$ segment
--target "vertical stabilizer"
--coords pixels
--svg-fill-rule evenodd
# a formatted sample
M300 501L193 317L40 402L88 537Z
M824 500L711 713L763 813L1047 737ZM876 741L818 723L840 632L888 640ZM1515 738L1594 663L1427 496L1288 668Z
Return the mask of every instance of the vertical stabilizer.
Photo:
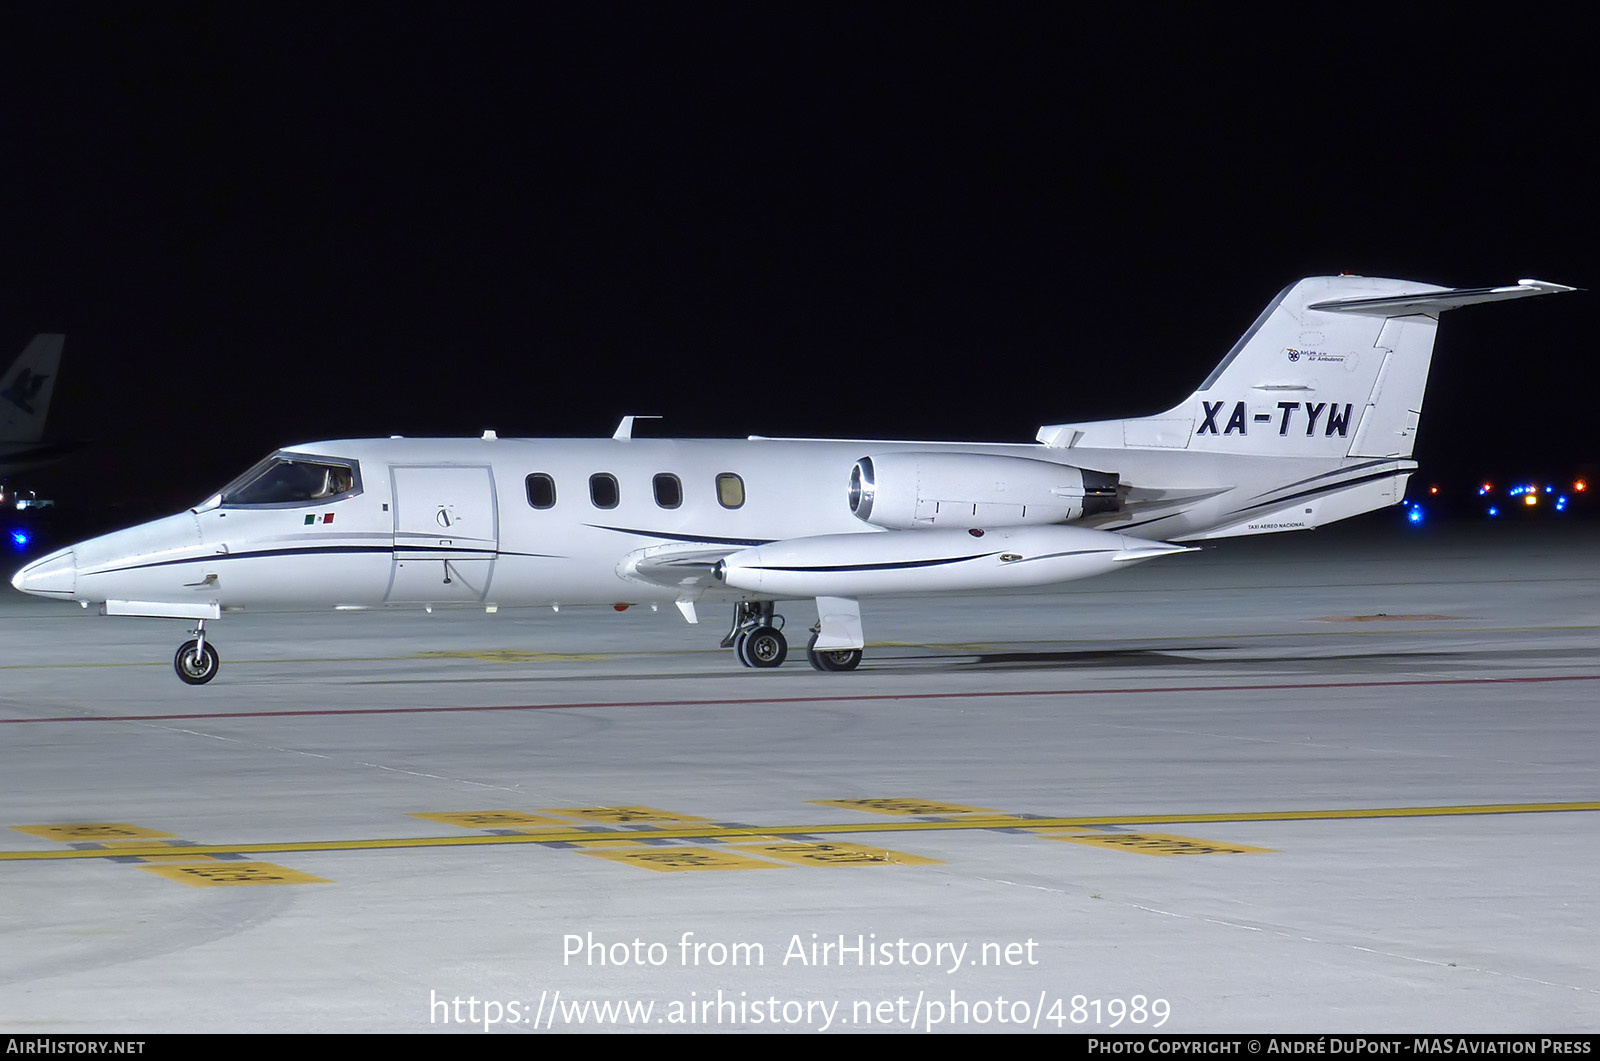
M39 334L33 338L0 380L0 441L35 442L42 437L45 421L59 366L64 340L61 334Z
M1413 449L1440 312L1461 306L1573 290L1565 286L1532 280L1497 288L1455 289L1395 279L1339 276L1305 278L1282 290L1188 400L1163 413L1139 419L1045 426L1038 439L1050 446L1189 449L1193 451L1295 457L1410 457Z

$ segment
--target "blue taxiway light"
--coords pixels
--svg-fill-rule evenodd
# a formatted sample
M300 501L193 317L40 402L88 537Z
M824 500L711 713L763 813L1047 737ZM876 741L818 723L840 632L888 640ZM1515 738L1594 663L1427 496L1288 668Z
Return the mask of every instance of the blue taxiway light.
M19 549L25 548L31 542L31 537L26 530L17 529L12 531L10 537L15 547Z

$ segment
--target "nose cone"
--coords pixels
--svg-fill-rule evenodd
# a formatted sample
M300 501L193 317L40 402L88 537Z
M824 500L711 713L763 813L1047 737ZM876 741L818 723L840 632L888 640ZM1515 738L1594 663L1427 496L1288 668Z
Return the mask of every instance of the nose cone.
M25 566L13 576L12 583L15 588L23 592L35 595L59 598L71 598L76 591L77 571L75 552L70 549L51 554Z

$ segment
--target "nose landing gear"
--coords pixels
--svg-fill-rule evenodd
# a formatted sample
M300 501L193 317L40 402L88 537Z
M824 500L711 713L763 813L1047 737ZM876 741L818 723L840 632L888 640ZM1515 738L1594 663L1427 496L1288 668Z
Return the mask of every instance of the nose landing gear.
M194 632L194 638L181 644L174 657L174 668L180 680L191 685L201 685L213 680L220 666L218 651L205 639L204 621L200 620Z

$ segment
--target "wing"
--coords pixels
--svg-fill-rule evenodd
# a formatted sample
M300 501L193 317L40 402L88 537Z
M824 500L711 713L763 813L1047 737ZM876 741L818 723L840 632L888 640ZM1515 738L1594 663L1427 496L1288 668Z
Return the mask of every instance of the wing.
M623 558L617 569L619 575L625 579L673 588L690 597L695 596L714 581L713 570L717 563L729 555L749 547L743 544L708 546L703 543L672 543L634 551Z

